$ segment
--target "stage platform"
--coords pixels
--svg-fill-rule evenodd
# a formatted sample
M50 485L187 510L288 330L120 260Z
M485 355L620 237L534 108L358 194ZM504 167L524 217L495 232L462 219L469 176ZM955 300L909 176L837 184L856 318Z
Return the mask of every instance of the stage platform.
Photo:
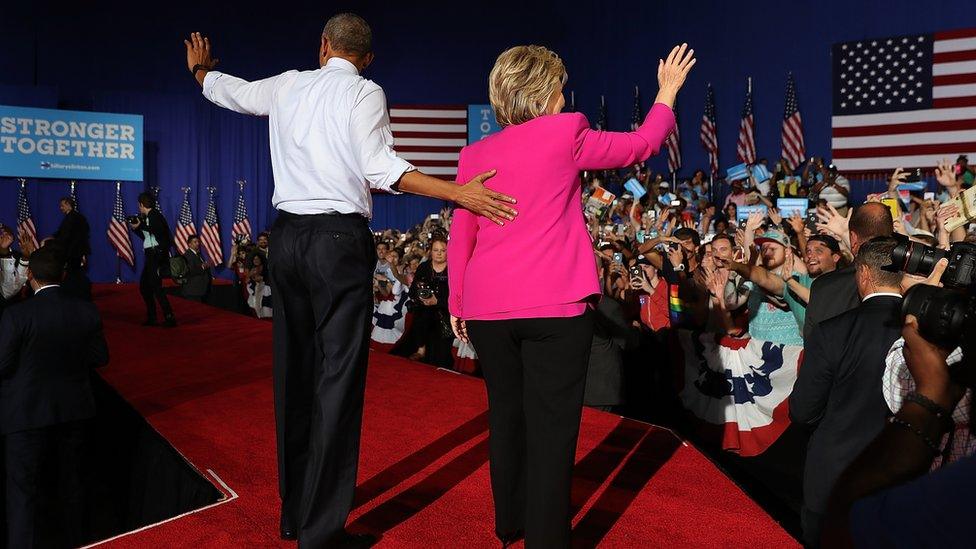
M101 311L111 352L111 364L100 373L202 475L225 495L220 501L183 515L95 544L100 547L287 547L295 544L278 540L278 506L271 373L271 324L177 298L171 298L180 325L175 329L141 327L144 310L135 285L97 285L93 296ZM498 547L493 532L487 457L486 394L481 380L374 352L370 357L357 503L348 529L381 535L378 547ZM698 451L666 429L587 409L583 414L574 487L574 547L798 547L797 542Z

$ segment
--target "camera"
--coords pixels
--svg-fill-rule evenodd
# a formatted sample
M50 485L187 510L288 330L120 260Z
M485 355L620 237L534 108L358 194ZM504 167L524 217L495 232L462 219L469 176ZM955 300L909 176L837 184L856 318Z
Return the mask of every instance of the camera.
M140 222L140 217L137 215L130 215L125 218L127 223L131 225L135 224Z
M433 290L424 282L418 282L417 287L417 294L420 299L430 299L433 295Z
M913 315L918 319L919 333L927 340L944 349L951 350L972 340L976 333L976 251L976 245L963 242L953 243L948 252L905 239L900 242L892 252L892 269L914 275L929 276L939 259L948 258L948 265L940 280L944 287L916 284L905 293L902 305L902 316ZM962 363L950 369L950 373L956 381L968 386L973 387L972 373L961 369Z

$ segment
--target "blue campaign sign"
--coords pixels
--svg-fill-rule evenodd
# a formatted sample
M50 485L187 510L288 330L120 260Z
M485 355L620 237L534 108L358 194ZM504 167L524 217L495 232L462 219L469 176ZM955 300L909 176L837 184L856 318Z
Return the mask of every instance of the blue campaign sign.
M739 206L737 209L737 214L736 216L737 222L741 223L747 220L750 215L757 212L766 215L767 213L767 206L759 204L761 205L743 206Z
M495 114L491 105L468 105L468 144L473 143L501 130L495 118Z
M809 200L805 198L779 198L777 201L777 208L783 218L788 218L795 214L804 217L807 215L809 204Z
M0 176L69 179L93 179L143 181L143 116L134 115L17 107L0 105Z

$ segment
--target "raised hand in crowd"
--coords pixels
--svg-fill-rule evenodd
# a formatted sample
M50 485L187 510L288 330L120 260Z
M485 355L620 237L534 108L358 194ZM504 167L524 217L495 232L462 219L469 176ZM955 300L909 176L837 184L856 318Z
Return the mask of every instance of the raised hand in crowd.
M34 242L25 231L19 237L19 241L21 252L22 258L28 259L35 249Z
M950 197L954 198L960 194L962 185L961 181L957 178L952 164L946 159L942 159L934 170L938 183L945 187Z
M849 222L854 210L855 209L849 207L847 216L843 216L832 206L829 203L826 208L818 208L817 213L819 221L816 228L822 233L826 233L835 237L850 250Z
M777 208L773 207L768 209L768 216L770 220L774 225L778 226L782 226L783 218L780 212Z
M899 201L898 186L904 182L908 175L908 172L899 167L900 168L896 168L889 180L888 191L887 190L889 197Z

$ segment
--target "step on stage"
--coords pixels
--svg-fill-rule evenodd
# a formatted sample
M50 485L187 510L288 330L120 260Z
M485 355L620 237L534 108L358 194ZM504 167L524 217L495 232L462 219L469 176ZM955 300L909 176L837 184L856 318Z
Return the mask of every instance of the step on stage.
M278 504L271 372L272 350L271 324L177 298L172 300L180 326L174 329L140 327L145 310L135 285L99 285L94 290L111 350L111 363L100 375L210 484L222 494L206 504L96 544L100 547L242 547L295 546L278 540ZM483 381L374 352L370 355L359 482L350 530L373 532L381 537L378 547L495 547L488 473L486 398ZM665 429L587 409L583 415L573 490L575 547L794 547L797 542L699 452Z

